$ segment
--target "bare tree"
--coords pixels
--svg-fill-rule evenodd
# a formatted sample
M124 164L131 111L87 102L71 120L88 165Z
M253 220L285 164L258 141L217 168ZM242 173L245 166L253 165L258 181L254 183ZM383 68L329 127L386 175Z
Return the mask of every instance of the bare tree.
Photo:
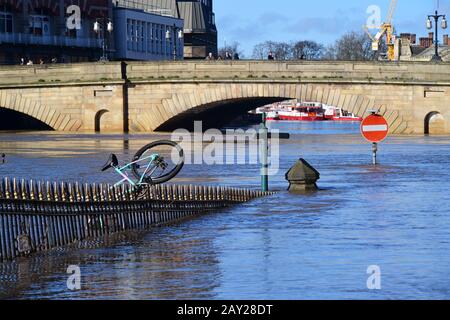
M256 45L255 45L253 49L253 51L252 58L258 60L264 60L267 56L267 54L266 43L260 43Z
M291 56L292 50L291 45L285 42L275 42L274 45L274 49L272 50L276 60L291 60L292 58L292 54Z
M350 60L357 61L372 60L376 57L372 50L371 41L364 33L350 32L345 34L339 39L336 42L334 46L335 56L335 60Z
M255 45L253 52L253 58L262 60L267 58L270 52L272 52L276 60L287 60L291 59L291 52L292 52L290 44L283 42L264 41L266 42Z
M326 46L323 52L321 59L324 60L336 60L336 49L334 44L329 44L331 45Z
M321 44L314 41L307 40L288 43L284 42L280 42L266 41L255 46L253 50L253 59L266 59L271 51L277 60L291 60L295 59L318 60L351 60L360 61L377 59L377 55L372 51L371 40L365 33L352 32L345 34L333 44L331 44L325 47Z
M294 59L317 60L321 58L324 52L324 46L314 41L307 40L303 41L299 41L295 43L291 44L291 48L292 52L291 54L293 59Z
M218 49L218 56L225 57L227 51L231 56L234 56L236 54L241 58L243 58L244 55L243 52L240 47L240 43L238 42L233 42L232 44L228 44Z

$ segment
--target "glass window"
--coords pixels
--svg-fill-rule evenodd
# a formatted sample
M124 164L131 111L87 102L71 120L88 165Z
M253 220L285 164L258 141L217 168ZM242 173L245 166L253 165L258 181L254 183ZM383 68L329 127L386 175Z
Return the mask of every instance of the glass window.
M143 21L139 21L138 38L138 48L140 52L143 52L145 50L144 37L144 27L145 23Z
M13 27L12 14L5 12L0 12L0 33L12 33L13 31Z
M159 42L160 36L160 31L159 24L155 24L155 54L159 54L160 52L160 46Z
M129 19L127 19L127 50L131 50L132 48L132 29L131 20Z
M141 29L141 25L140 21L136 21L136 35L135 39L136 43L136 51L140 51L140 41L139 41Z
M146 22L143 21L142 24L141 37L140 42L141 40L142 50L140 51L145 52L146 50L146 43L145 39L146 31L146 24L147 26Z
M149 21L149 23L147 23L147 52L151 52L152 50L152 25Z
M35 15L30 15L29 20L30 33L37 36L49 35L50 33L50 22L48 17L47 16Z
M160 41L159 42L160 46L159 53L161 54L165 54L164 42L165 36L164 32L163 25L160 25L159 33L159 37Z
M136 51L137 43L136 34L137 36L137 27L136 20L133 19L132 22L132 50L135 51Z

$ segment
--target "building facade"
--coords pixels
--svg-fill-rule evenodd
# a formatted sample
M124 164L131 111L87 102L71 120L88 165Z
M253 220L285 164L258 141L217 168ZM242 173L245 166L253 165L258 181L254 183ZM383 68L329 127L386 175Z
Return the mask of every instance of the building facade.
M184 20L184 59L203 59L211 52L216 56L218 51L217 30L215 23L215 15L213 9L213 0L115 0L115 6L122 7L133 8L157 15L176 18Z
M0 0L0 64L15 64L20 63L21 59L30 60L35 63L48 62L54 59L61 62L68 62L91 61L97 60L102 51L103 42L94 31L92 27L97 18L112 17L112 5L111 0ZM77 5L81 12L72 10L71 5Z
M183 59L183 53L184 39L182 31L183 29L183 20L170 16L153 13L139 9L134 9L116 4L114 11L114 27L115 49L114 56L116 60L179 60Z
M212 0L193 0L189 1L179 0L0 0L0 64L19 64L23 59L26 63L29 59L34 63L55 61L62 62L76 62L97 61L102 57L119 60L152 60L187 59L203 59L211 52L217 56L217 35ZM106 32L106 24L110 20L114 25L112 32ZM101 23L101 29L96 31L93 28L96 21ZM74 5L78 8L79 12L73 10ZM180 30L185 31L181 35Z
M186 59L203 59L211 52L215 56L217 56L218 50L218 39L217 30L215 22L215 15L213 9L213 0L177 1L179 16L185 20L185 43L184 54Z
M430 32L427 37L420 37L418 43L416 34L405 33L401 34L399 38L396 39L395 44L395 61L431 61L435 53L434 33ZM442 40L438 45L438 51L443 61L450 62L450 42L448 34L444 34Z

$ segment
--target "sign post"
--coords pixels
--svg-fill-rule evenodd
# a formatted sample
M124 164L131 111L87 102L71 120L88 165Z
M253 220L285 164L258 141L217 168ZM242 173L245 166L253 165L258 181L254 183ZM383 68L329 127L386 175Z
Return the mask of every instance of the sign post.
M389 130L389 126L385 118L375 112L371 112L373 113L367 117L362 121L361 126L361 133L366 140L372 143L373 163L375 166L377 163L378 143L384 141L388 135Z
M261 158L262 162L261 175L261 190L266 193L269 189L268 178L268 146L269 148L268 139L269 139L268 134L268 129L266 125L266 114L267 113L263 112L262 117L262 122L260 128L260 134L262 139L262 143L260 144L261 150Z
M372 146L373 158L372 156L373 160L373 165L377 165L377 155L378 147L378 143L373 143Z
M274 133L269 130L267 126L267 116L264 111L262 114L262 122L259 129L257 136L258 141L260 149L261 173L261 191L265 192L269 191L269 140L274 139L290 139L290 135L287 133Z

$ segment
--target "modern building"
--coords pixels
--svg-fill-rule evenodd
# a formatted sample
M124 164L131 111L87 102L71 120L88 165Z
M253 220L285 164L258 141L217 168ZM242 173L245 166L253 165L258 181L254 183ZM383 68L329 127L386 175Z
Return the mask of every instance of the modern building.
M215 23L215 15L213 11L213 0L205 0L185 1L179 0L177 2L179 15L185 22L184 30L185 36L185 43L184 54L186 59L204 59L211 51L216 57L218 52L218 40L217 29Z
M115 2L114 15L114 38L115 46L114 59L119 60L178 60L183 59L184 36L183 32L184 20L160 12L135 8L132 3L127 3L127 1Z
M60 62L74 62L97 61L102 57L119 60L157 60L180 59L203 59L211 52L217 55L217 31L215 25L212 0L88 0L0 0L0 64L19 64L23 58L26 63L29 59L36 63L42 61L47 63L54 59ZM79 21L75 29L67 21L73 22L73 4L80 8ZM94 31L94 25L97 21L97 27ZM111 21L111 28L106 27Z
M94 32L92 27L97 18L112 16L112 4L110 0L96 0L84 1L85 5L81 6L81 17L80 24L75 28L68 28L67 20L75 13L67 10L72 4L79 5L81 1L75 0L51 0L41 1L19 0L15 1L7 0L0 0L0 64L20 64L21 58L30 59L37 64L41 59L46 62L55 58L59 61L70 62L88 61L97 60L102 51L103 43L98 34Z
M213 0L114 0L116 7L133 8L157 15L175 18L184 20L184 59L204 59L211 52L216 56L218 51L217 46L217 29L215 23L215 16L213 10Z

